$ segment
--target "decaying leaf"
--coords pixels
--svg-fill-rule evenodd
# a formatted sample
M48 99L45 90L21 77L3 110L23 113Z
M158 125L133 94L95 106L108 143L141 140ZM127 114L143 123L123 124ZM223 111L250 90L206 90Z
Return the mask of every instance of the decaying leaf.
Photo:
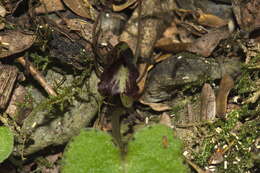
M146 80L148 73L154 66L153 64L149 65L149 66L146 64L139 64L138 69L139 73L141 74L137 80L138 82L139 91L137 92L140 94L144 91L145 87ZM154 62L157 63L158 63L172 56L171 54L165 54L163 55L155 56L153 59Z
M92 19L91 12L90 13L90 8L92 8L90 3L86 0L87 1L81 0L63 0L63 1L66 5L68 7L75 13L80 16L83 17L90 19Z
M4 109L6 106L10 98L11 94L13 90L14 85L17 78L18 73L18 69L16 67L8 65L0 65L0 109Z
M152 110L160 112L161 111L171 110L172 108L169 106L165 104L161 103L150 103L146 102L143 100L139 100L140 102L141 103L150 107L151 109L152 107Z
M258 0L243 1L241 0L232 0L233 11L236 18L236 20L238 24L244 31L251 32L251 31L259 29L260 25L260 9L259 11L260 5L260 1Z
M121 11L127 8L135 3L136 3L137 0L127 0L124 4L118 5L113 4L112 8L113 8L114 11Z
M6 13L6 9L1 5L0 6L0 15L1 17L5 17Z
M160 117L160 119L159 123L162 124L163 124L171 128L172 128L172 124L170 116L165 112L164 111Z
M119 42L112 51L111 55L108 63L109 63L107 67L105 67L104 71L101 75L100 82L98 85L99 92L104 95L107 96L113 96L121 94L125 94L125 95L134 97L136 96L138 91L138 87L136 81L138 77L138 71L134 64L132 62L133 58L133 54L131 50L125 42Z
M230 91L234 86L234 82L231 76L227 74L225 74L221 80L219 89L216 100L216 115L221 118L223 118L225 115L227 110L227 106L228 96Z
M189 51L195 53L200 54L206 57L210 56L213 51L222 39L223 39L227 38L230 34L228 30L229 29L223 29L222 28L212 31L205 35L197 39L194 43L189 45L187 49L187 51Z
M14 54L19 53L29 48L33 44L36 37L35 35L31 34L25 34L21 32L17 31L8 31L4 33L1 33L0 35L0 39L1 45L0 58L3 58Z
M216 112L216 104L215 95L213 90L209 83L205 83L202 89L201 96L201 106L200 115L202 120L213 120L215 118Z
M64 10L64 6L62 2L60 1L62 0L40 0L41 4L40 6L35 9L36 13L45 13L57 11Z
M199 24L206 26L217 28L219 28L223 26L227 25L228 22L224 20L217 16L210 14L203 13L203 11L199 10L199 18L197 20Z

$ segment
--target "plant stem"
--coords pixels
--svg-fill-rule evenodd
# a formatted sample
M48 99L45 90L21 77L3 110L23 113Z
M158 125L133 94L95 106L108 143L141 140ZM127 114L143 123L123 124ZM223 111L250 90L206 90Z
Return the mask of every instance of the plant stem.
M114 138L119 147L120 147L121 151L123 151L123 143L121 138L120 127L120 116L126 112L124 108L120 107L115 108L112 112L112 116L111 120L112 124L112 135Z

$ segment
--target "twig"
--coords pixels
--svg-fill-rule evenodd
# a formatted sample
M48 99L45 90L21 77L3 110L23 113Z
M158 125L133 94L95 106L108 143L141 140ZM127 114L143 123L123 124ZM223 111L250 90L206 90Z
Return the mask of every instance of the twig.
M185 157L186 162L194 169L195 169L197 173L208 173L202 169L197 165L190 160Z
M44 88L47 93L52 96L57 96L57 94L53 89L47 82L42 74L34 67L32 63L27 60L22 56L18 58L17 59L17 60L20 64L26 68L28 68L28 69L30 73L33 77L34 79L38 81L40 85Z
M137 17L138 23L137 40L135 52L134 59L134 64L136 64L138 60L138 58L140 55L140 49L141 33L141 20L142 4L142 0L139 0L138 3L138 19Z
M259 99L260 95L260 90L259 90L255 92L254 92L252 96L245 101L244 100L243 104L254 103Z

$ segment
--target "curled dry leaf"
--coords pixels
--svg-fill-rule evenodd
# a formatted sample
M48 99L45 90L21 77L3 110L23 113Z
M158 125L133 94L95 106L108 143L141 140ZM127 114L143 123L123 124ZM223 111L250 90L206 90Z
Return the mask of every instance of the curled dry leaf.
M0 34L1 49L0 54L0 58L3 58L14 54L19 53L29 48L33 44L36 37L35 35L31 34L25 34L21 32L17 31L7 31L7 32Z
M46 13L57 11L64 10L64 6L62 2L60 1L62 0L40 0L41 4L40 6L35 9L35 12L38 13L44 13L48 12Z
M139 102L140 100L140 104L141 103L148 106L154 110L155 111L159 111L157 112L169 110L173 109L169 106L165 104L161 103L151 103L145 102L145 101L140 99Z
M118 5L113 4L112 9L113 7L113 10L117 12L120 11L121 11L131 6L136 3L137 0L127 0L124 4Z
M137 84L139 88L138 94L139 93L141 96L141 92L142 94L145 88L146 79L148 75L148 72L155 66L152 64L148 66L144 66L146 65L142 64L138 67L138 71L143 75L138 77L140 78L137 79L138 83ZM158 63L172 56L171 54L165 54L163 55L155 56L153 59L154 62L157 63Z
M216 115L221 118L223 118L226 113L227 109L227 105L228 97L230 91L234 86L234 82L231 76L227 74L225 74L222 79L220 83L220 85L216 100Z
M85 18L92 19L93 19L93 17L91 13L91 8L92 8L90 3L86 0L87 1L81 0L63 0L63 1L66 5L69 8L75 13L80 16Z
M210 14L203 13L203 11L199 10L199 18L197 19L198 23L204 26L214 27L215 28L219 28L224 26L227 25L228 22L225 20L224 20L217 16Z

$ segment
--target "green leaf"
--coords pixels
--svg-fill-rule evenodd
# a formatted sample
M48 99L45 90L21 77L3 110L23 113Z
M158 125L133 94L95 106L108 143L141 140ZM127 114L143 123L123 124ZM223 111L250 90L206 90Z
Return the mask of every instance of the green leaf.
M4 126L0 127L0 163L4 161L7 157L8 158L11 153L13 149L14 138L13 134L9 128L7 127L2 127Z
M182 149L182 145L181 141L173 137L173 130L163 125L155 125L150 127L146 127L142 129L134 135L134 140L129 143L128 150L125 158L122 162L121 159L119 149L113 145L111 136L104 132L92 129L93 130L82 130L79 136L76 136L68 145L63 156L61 173L127 173L156 173L160 172L165 173L187 173L188 169L184 163L183 165Z
M106 133L101 131L92 129L82 130L79 135L74 138L68 145L64 154L62 164L63 164L61 172L64 173L107 173L111 172L112 173L116 173L121 172L120 159L119 149L115 147L112 141L112 137Z
M134 140L130 142L128 148L128 152L125 160L126 164L126 168L128 173L138 173L142 172L157 173L161 172L166 173L184 173L188 172L187 167L183 164L182 149L182 144L180 140L176 139L173 135L173 130L163 125L153 125L155 126L147 127L142 129L134 135Z

